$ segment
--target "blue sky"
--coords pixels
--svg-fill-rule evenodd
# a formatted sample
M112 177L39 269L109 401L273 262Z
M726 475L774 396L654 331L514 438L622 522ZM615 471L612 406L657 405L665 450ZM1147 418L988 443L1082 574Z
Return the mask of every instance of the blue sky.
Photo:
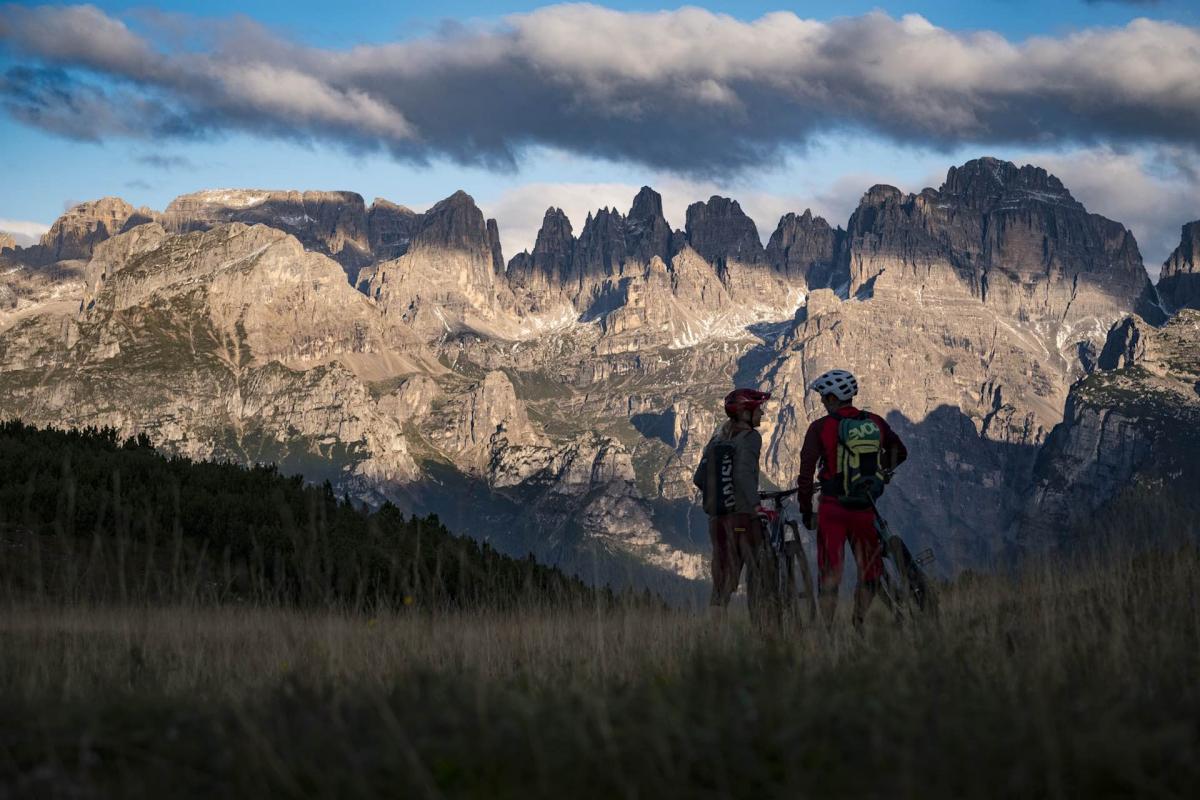
M581 124L549 117L526 130L511 125L498 159L516 153L512 163L478 162L433 150L408 158L407 143L379 145L344 120L279 138L280 120L246 122L244 106L229 114L235 123L197 126L185 136L131 134L119 126L92 134L75 119L67 136L61 124L32 123L9 103L0 103L0 168L7 190L0 194L0 229L46 225L72 203L110 194L159 209L178 194L210 187L350 189L370 199L379 195L421 209L462 187L500 220L507 256L530 244L545 206L562 205L579 228L586 208L613 204L626 207L637 187L648 182L664 193L669 221L680 227L685 203L719 192L740 199L767 235L782 212L810 207L843 225L860 192L875 182L891 182L911 192L938 182L948 166L982 154L1043 164L1060 176L1091 209L1124 222L1137 234L1151 272L1160 263L1182 223L1200 217L1196 151L1189 129L1160 132L1153 121L1130 133L1123 117L1113 122L1094 110L1099 127L1111 126L1111 137L1061 124L1065 133L1000 132L1006 121L967 122L963 134L922 136L922 120L892 132L886 122L834 121L811 128L793 118L763 118L762 127L793 126L794 132L764 139L743 119L745 152L735 169L712 164L719 137L703 153L675 158L671 142L650 152L642 147L647 128L622 129L628 144L609 148L602 135L543 135L547 126ZM445 0L437 4L375 1L345 4L211 0L205 3L96 2L102 14L161 51L217 53L211 33L191 37L205 26L252 20L280 41L334 55L362 47L438 40L457 31L504 27L510 15L546 10L543 2L492 3ZM894 21L914 13L953 36L993 35L1017 46L1043 36L1057 46L1084 30L1127 30L1138 17L1173 23L1187 35L1200 28L1200 3L994 0L888 3L851 1L839 3L702 3L703 9L751 23L772 12L789 11L800 19L833 23L881 11ZM21 3L0 9L0 73L53 66L112 95L115 101L163 97L175 104L178 87L145 89L145 78L89 59L87 34L71 56L62 56L55 42L35 41L37 19L3 37L4 18L21 20ZM697 140L713 132L701 116L671 131L681 149L691 145L688 125L699 125ZM631 13L676 8L633 2L606 2L604 8ZM1036 126L1050 125L1045 108L1035 107ZM866 41L858 58L870 60L873 50ZM984 39L962 40L984 50ZM405 107L401 127L414 118ZM499 102L496 119L510 111Z

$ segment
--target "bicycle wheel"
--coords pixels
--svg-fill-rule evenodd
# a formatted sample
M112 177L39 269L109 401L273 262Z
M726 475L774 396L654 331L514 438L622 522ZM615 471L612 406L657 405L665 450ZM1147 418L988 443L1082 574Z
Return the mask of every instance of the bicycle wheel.
M907 605L911 604L917 611L936 617L937 609L937 601L936 592L931 582L912 555L907 546L899 536L891 536L887 542L887 553L896 569L900 584L897 588Z
M815 583L796 523L792 521L784 522L781 573L783 607L786 611L795 615L797 620L811 622L815 620L817 611Z

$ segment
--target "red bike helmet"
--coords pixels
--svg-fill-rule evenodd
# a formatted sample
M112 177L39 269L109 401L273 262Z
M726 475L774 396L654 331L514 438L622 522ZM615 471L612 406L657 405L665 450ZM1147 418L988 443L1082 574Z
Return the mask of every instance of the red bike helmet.
M732 418L736 418L742 411L752 411L765 403L771 397L770 393L747 388L738 388L727 395L724 402L724 408L727 415Z

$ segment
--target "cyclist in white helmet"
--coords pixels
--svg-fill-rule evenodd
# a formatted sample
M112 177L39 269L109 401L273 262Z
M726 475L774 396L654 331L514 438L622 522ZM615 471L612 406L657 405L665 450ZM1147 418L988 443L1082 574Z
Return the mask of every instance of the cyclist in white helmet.
M797 498L806 528L814 529L813 496L815 471L820 468L821 497L816 519L820 603L827 623L833 622L844 563L844 546L849 541L857 567L857 581L853 619L856 626L861 626L882 573L881 546L875 527L874 499L883 492L884 470L892 469L908 458L904 444L881 416L854 408L853 399L858 392L857 378L846 370L834 369L819 375L808 387L819 395L828 414L810 424L802 446Z

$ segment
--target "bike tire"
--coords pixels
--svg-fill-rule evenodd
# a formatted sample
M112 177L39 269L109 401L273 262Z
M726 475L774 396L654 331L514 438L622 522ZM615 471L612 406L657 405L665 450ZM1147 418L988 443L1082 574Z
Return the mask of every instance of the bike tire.
M783 561L780 578L784 584L783 590L784 608L795 616L798 621L811 623L816 620L817 612L816 585L800 536L799 528L795 522L787 521L784 529L790 529L793 537L789 540L784 536Z
M888 554L894 563L904 586L898 587L900 594L904 599L905 605L913 607L916 611L933 617L937 616L937 594L932 582L913 558L906 544L897 536L893 536L888 542Z

